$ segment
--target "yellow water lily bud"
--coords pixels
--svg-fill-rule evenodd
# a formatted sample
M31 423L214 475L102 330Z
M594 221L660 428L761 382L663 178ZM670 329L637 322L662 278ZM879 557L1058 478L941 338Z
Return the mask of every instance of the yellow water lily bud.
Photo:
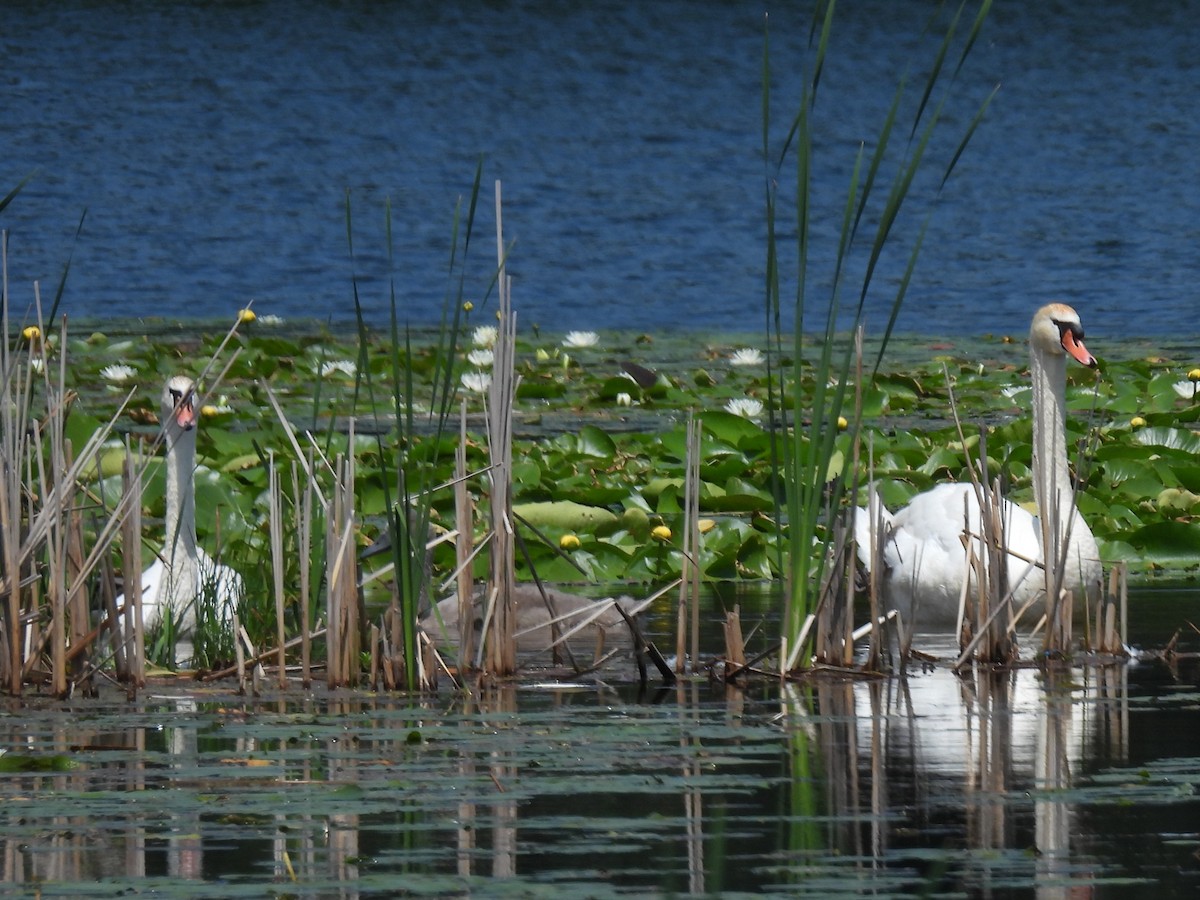
M837 420L837 426L839 430L846 430L848 427L848 421L844 416L839 416Z
M35 343L40 340L41 336L40 329L36 326L32 325L25 328L22 332L23 339L31 343Z
M1200 368L1194 368L1188 372L1187 376L1190 381L1195 382L1200 382Z
M1147 423L1144 417L1140 416L1134 416L1130 421L1130 426L1135 429L1145 427Z
M463 303L463 311L468 313L472 311L474 307L473 302L468 300Z
M707 533L713 529L716 524L715 520L708 518L698 520L698 529L702 534Z
M658 525L652 529L651 534L653 538L662 541L670 541L672 537L671 529L665 525Z
M208 418L219 415L219 409L214 405L209 404L201 407L201 416Z
M237 318L239 324L250 324L257 320L257 316L252 309L247 308L239 309Z
M572 533L568 533L561 536L559 543L560 548L568 551L577 549L581 546L581 542L578 536Z

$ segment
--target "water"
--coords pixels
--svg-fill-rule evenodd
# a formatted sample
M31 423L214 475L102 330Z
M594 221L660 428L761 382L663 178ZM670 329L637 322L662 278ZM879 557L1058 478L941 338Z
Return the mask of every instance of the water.
M412 697L300 689L262 698L232 695L228 686L157 685L132 702L109 686L100 700L10 702L0 717L0 886L7 895L96 897L150 892L166 898L264 896L384 898L402 891L427 895L602 897L625 895L985 896L997 899L1192 897L1200 883L1197 861L1200 760L1195 754L1200 672L1187 656L1171 664L1148 660L1131 666L954 674L942 667L888 680L825 678L783 687L771 679L735 688L699 683L643 694L632 685L607 680ZM1196 605L1195 588L1135 592L1131 598L1139 643L1161 648ZM735 596L750 607L766 598L742 587ZM1197 641L1185 630L1180 652L1194 653Z
M384 202L392 201L395 273L402 316L416 322L436 321L445 292L453 210L484 156L484 196L467 289L482 296L494 255L490 209L492 179L502 178L519 321L551 328L758 330L762 317L763 238L761 124L762 5L710 2L302 3L287 4L176 3L134 7L107 2L7 3L0 43L4 121L0 192L36 168L35 177L0 219L11 234L9 269L15 307L27 307L35 278L49 296L69 256L72 269L62 308L73 316L228 316L248 302L283 317L351 318L351 274L360 274L366 314L380 322L387 308ZM1075 302L1096 335L1161 334L1187 329L1200 253L1200 187L1191 176L1197 62L1193 50L1197 11L1191 4L1110 2L1088 4L998 3L946 107L947 130L899 228L904 240L883 263L867 321L878 332L910 242L930 208L935 182L974 110L996 83L1001 89L936 208L900 329L917 332L1023 332L1032 308L1053 297ZM900 73L912 69L915 92L941 33L921 36L930 3L871 0L842 6L818 110L818 281L826 279L845 178L860 142L873 140ZM778 153L797 98L810 11L782 3L770 10L775 65L773 153ZM352 201L356 260L347 250L345 199Z

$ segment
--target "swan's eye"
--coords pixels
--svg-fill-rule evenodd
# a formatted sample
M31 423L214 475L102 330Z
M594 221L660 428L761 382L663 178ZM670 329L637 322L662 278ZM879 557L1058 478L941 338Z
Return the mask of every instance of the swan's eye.
M1060 335L1060 340L1064 338L1069 331L1076 341L1080 341L1084 340L1084 331L1081 325L1077 323L1060 321L1056 319L1051 319L1051 322L1058 328Z
M170 396L173 407L178 408L182 405L186 405L190 406L193 400L193 396L192 392L185 392L175 389L168 388L168 392Z

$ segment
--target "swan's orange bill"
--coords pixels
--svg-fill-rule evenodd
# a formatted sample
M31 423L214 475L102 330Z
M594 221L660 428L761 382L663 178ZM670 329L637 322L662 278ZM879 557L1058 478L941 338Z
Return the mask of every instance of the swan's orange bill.
M1088 367L1095 367L1097 363L1094 357L1089 353L1081 340L1077 340L1071 330L1068 328L1063 331L1062 338L1062 345L1065 351L1079 362Z
M192 429L196 424L196 409L194 397L189 395L178 404L174 413L176 422L180 428L186 431Z

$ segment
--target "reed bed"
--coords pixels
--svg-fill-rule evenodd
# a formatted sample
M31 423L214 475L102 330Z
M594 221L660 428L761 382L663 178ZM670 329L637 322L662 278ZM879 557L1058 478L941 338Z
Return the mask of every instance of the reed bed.
M819 4L813 17L811 56L799 105L778 151L772 147L770 40L764 42L763 111L763 157L767 162L765 215L767 234L765 310L767 336L772 358L769 412L779 442L776 466L786 489L786 512L777 509L777 519L787 525L786 597L779 653L781 675L805 670L814 658L848 662L853 598L853 542L848 536L845 507L852 504L852 481L834 470L844 466L846 447L838 439L840 427L850 429L853 443L861 425L861 415L850 421L850 384L866 299L884 252L899 241L894 228L906 206L933 136L940 126L943 100L931 105L945 72L943 67L957 37L964 4L950 22L914 113L908 143L896 162L891 144L907 86L901 81L869 157L860 150L847 187L832 272L811 273L813 222L822 212L814 208L812 173L817 164L814 115L834 21L835 3ZM832 286L825 304L824 336L814 358L806 358L802 341L811 282L824 277ZM794 158L795 246L790 258L778 237L777 220L784 163ZM907 265L895 290L891 315L878 353L882 359L914 270L925 231L921 224L907 252ZM784 263L794 259L791 344L786 348L782 324ZM943 173L933 199L945 184L988 105L988 97L968 125ZM958 68L963 65L980 32L990 4L984 2L962 40ZM848 285L851 258L861 258L862 281L856 286ZM876 221L874 236L860 235L860 223ZM887 187L880 186L889 165L895 168ZM780 364L789 355L792 360L790 379ZM842 301L847 289L858 295L852 302ZM805 379L813 386L811 400L806 396Z

